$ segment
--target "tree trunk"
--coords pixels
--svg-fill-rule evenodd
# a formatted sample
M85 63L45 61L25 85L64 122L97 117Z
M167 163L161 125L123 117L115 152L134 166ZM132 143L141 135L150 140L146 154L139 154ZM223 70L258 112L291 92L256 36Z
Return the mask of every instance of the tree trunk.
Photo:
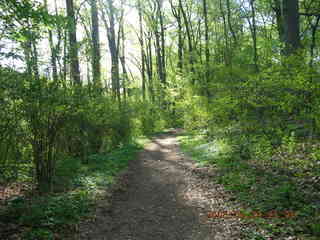
M251 26L252 32L253 45L254 53L254 61L255 71L257 72L259 71L258 62L258 57L257 40L256 22L256 16L255 5L255 0L250 0L250 3L252 15L252 28Z
M49 42L51 53L51 59L52 77L54 81L56 81L58 80L57 63L57 49L54 44L53 39L53 33L51 29L49 30L48 31ZM44 0L44 5L46 9L47 13L49 11L48 9L47 0Z
M157 70L159 79L162 84L163 82L162 76L163 78L162 71L163 71L162 68L163 67L162 62L161 52L160 41L160 36L157 28L154 33L155 35L155 44L156 58Z
M225 44L224 57L225 65L227 66L231 65L232 62L231 59L232 58L231 53L229 46L228 32L227 29L227 23L224 10L222 3L222 0L219 1L221 15L223 20L223 26L224 36Z
M99 25L99 21L97 7L97 0L91 0L91 13L92 29L91 33L92 41L92 70L93 82L95 87L101 88L101 70L100 61L101 57L100 48Z
M300 40L299 19L299 0L284 0L282 1L283 5L283 15L285 35L285 54L288 55L295 53L300 46Z
M120 29L121 35L120 33L121 39L121 43L122 41L121 48L121 54L120 59L122 67L122 84L124 100L126 100L127 94L127 88L128 74L126 66L125 46L125 41L126 39L124 29L124 25L122 21L121 23Z
M181 10L181 11L184 21L187 35L189 52L189 61L191 73L193 73L195 72L194 67L194 52L192 38L191 32L191 28L185 11L182 4L182 0L179 0L179 7ZM195 83L195 79L193 77L192 80L191 80L193 84Z
M209 44L209 40L208 21L208 11L207 0L203 0L203 10L204 18L205 24L204 22L205 28L205 63L206 68L205 72L206 90L206 94L208 98L210 97L209 84L209 67L210 55Z
M310 61L309 65L312 67L313 66L314 58L314 50L316 47L316 37L317 31L320 21L320 14L316 19L315 24L311 24L312 34L312 40L310 48Z
M227 19L229 28L231 33L234 40L234 44L238 43L237 42L237 37L234 31L231 20L231 13L230 0L226 0L227 10Z
M78 53L77 38L77 34L75 17L73 0L66 0L67 14L69 26L68 25L69 43L69 57L71 68L70 70L71 74L71 78L75 84L79 84L81 83L80 76L80 71Z
M145 58L144 39L143 24L142 13L142 9L141 0L138 1L139 27L140 33L139 38L140 46L141 64L141 68L142 86L142 92L143 100L145 100L146 96L146 78L145 69L146 65Z
M283 54L288 56L296 52L301 45L300 40L299 12L299 0L274 0L274 11L276 12L277 26L280 40L285 46L282 52Z
M113 4L113 0L107 0L107 6L105 7L109 8L102 11L103 15L103 19L105 26L107 30L107 35L109 44L109 48L111 57L111 61L112 65L111 70L111 82L113 95L117 98L117 99L120 104L121 99L120 92L120 81L119 60L119 48L118 48L116 39L117 39L116 35L115 26L115 9ZM107 12L109 20L109 23L108 23L105 11Z
M165 45L165 33L163 16L162 5L163 4L162 0L158 0L158 10L160 27L160 31L161 47L161 58L162 70L161 75L162 73L161 80L165 87L166 83L166 62Z
M283 5L283 17L284 25L285 47L285 55L289 55L296 52L296 50L300 47L299 24L299 1L297 0L284 0L282 1Z
M183 44L184 46L183 39L183 30L181 13L181 9L178 5L178 7L175 7L172 1L172 0L169 1L169 2L171 6L171 11L173 15L177 22L178 26L178 64L177 62L178 72L180 73L182 72L183 64Z
M146 55L146 64L148 77L149 91L151 99L151 100L154 104L155 98L153 82L153 67L152 50L152 34L150 31L148 35L148 40L146 48L147 48Z

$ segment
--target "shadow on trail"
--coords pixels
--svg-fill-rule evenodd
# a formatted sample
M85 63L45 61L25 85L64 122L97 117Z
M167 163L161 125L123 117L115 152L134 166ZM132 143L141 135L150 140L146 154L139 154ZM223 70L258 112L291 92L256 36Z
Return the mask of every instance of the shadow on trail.
M146 148L140 155L138 159L130 163L129 172L126 182L128 183L126 191L119 191L115 193L112 210L104 218L97 222L94 231L87 239L130 240L198 240L215 239L214 235L209 226L202 223L199 218L199 213L197 208L187 205L183 195L184 191L187 186L186 167L177 162L181 158L178 154L174 138L171 133L157 136Z

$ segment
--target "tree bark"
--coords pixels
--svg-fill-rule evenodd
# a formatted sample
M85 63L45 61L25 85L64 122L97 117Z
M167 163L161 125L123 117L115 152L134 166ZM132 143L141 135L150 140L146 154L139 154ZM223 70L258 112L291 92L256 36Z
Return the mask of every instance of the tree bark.
M75 84L81 84L80 75L80 71L78 54L77 37L76 23L75 19L74 6L73 0L66 0L67 14L69 26L68 25L69 49L69 59L71 67L70 71L71 75L71 78Z
M296 52L300 46L300 39L299 18L299 0L282 0L283 6L283 15L285 35L285 53L286 55L290 55Z
M96 87L101 88L101 68L100 61L101 57L100 48L99 24L99 20L97 6L97 0L91 0L91 13L92 29L91 33L92 41L92 70L93 82L95 86Z
M226 0L227 10L227 19L229 28L231 33L234 40L234 44L238 43L237 42L237 37L234 31L231 20L231 13L230 0Z
M277 25L279 36L280 41L284 44L284 48L282 50L282 54L286 55L290 55L296 52L301 46L300 40L299 11L299 0L274 0L274 6L273 8L276 13Z
M252 28L251 26L252 32L251 30L252 34L253 43L254 55L253 59L254 61L255 71L258 72L259 70L258 61L258 57L257 40L257 36L256 19L255 2L255 0L250 0L250 3L252 15Z
M129 78L128 79L128 74L126 64L125 46L126 36L125 37L124 27L124 23L125 22L121 21L120 31L121 43L121 54L120 59L122 67L122 86L124 99L126 102L127 92L127 82ZM122 14L123 16L123 13Z
M229 43L227 27L227 23L224 10L222 3L222 0L219 1L220 10L223 21L223 26L224 36L225 44L224 57L225 65L227 66L231 65L231 52L229 47Z
M205 28L205 63L206 68L205 72L206 88L206 94L208 98L210 97L209 84L209 67L210 55L209 44L209 40L208 21L208 11L207 0L203 0L203 10L204 18L205 24L204 22Z
M158 0L158 10L160 26L160 30L161 46L161 57L162 71L162 75L161 80L165 87L166 84L166 60L165 41L165 37L164 18L162 7L163 7L163 0Z
M55 45L54 46L53 37L53 33L51 29L49 30L48 31L49 43L51 52L51 56L50 61L51 59L52 76L53 80L56 81L58 80L57 63L57 49ZM44 5L46 9L47 12L49 12L48 7L47 0L44 0Z
M184 20L186 31L188 42L189 57L189 61L191 73L193 73L195 72L194 67L194 52L192 38L191 28L189 23L188 18L182 4L182 0L179 0L179 7L180 9ZM193 78L192 77L192 81L193 85L195 83L195 79Z
M146 76L145 72L146 64L145 58L144 39L143 24L142 11L142 7L141 0L139 0L138 3L139 24L139 29L140 33L139 38L140 46L141 64L141 68L142 86L142 92L143 100L145 100L146 96Z
M155 100L155 98L153 82L153 67L152 50L152 34L150 31L147 38L148 39L146 49L147 47L146 56L146 63L148 78L149 91L151 99L151 100L154 104Z
M181 12L181 8L179 7L175 7L171 0L170 0L171 10L173 15L177 22L178 26L178 64L177 62L178 72L180 73L182 72L183 64L183 47L184 43L183 38L183 30Z
M109 48L111 56L112 67L111 68L111 75L112 91L114 95L117 99L120 104L121 99L120 92L120 81L119 60L119 47L118 49L116 38L117 40L115 29L115 14L114 10L115 10L113 3L113 0L107 0L107 8L109 9L105 9L108 15L109 20L109 24L104 10L102 11L103 15L103 19L105 26L107 30L107 35L109 44Z
M317 31L320 21L320 14L316 19L315 24L311 24L312 36L312 40L310 48L310 62L309 64L312 68L314 61L314 50L316 47L316 37Z

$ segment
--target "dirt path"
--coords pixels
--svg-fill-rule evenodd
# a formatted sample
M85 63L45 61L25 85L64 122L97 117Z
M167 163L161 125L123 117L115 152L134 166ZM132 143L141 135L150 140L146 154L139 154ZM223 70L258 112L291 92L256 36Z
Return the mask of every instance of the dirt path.
M79 239L105 240L197 240L242 239L240 232L245 226L237 219L208 218L207 214L211 211L218 211L237 210L237 207L220 185L212 183L210 179L214 177L214 170L202 169L197 169L194 162L187 158L181 153L174 133L159 135L151 141L139 155L138 159L130 163L129 170L125 180L127 184L125 191L117 191L114 195L111 208L107 210L100 206L95 223L91 225L80 235Z

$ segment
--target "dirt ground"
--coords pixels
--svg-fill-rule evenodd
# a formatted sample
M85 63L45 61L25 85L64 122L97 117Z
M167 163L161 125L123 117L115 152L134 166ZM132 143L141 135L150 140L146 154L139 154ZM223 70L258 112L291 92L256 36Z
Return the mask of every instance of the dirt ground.
M95 221L81 226L77 239L104 240L221 240L244 239L242 232L249 227L238 218L207 217L213 212L232 211L239 211L239 206L233 197L224 190L222 186L214 182L215 168L200 168L180 151L176 137L177 132L173 131L169 133L159 135L152 140L139 155L137 159L130 162L129 169L121 181L121 187L113 193L111 207L104 207L108 204L101 203L97 209Z

